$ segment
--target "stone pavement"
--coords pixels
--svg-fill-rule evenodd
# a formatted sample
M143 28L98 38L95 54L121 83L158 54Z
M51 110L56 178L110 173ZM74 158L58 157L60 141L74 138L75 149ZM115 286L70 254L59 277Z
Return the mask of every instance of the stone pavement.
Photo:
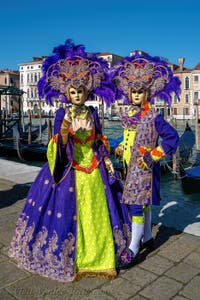
M23 172L19 167L17 175L9 181L9 164L4 163L4 174L0 173L0 300L16 300L68 300L107 300L118 299L143 300L147 299L162 300L166 299L180 300L189 299L196 300L200 300L200 237L179 231L173 228L164 227L163 225L154 224L153 229L153 233L156 240L156 249L148 255L145 251L141 253L141 263L128 270L121 271L116 279L112 281L94 278L83 279L78 282L72 283L62 283L30 273L17 267L16 262L8 257L7 252L13 233L18 216L24 204L26 195L30 185L39 170L26 166ZM0 165L2 171L2 161Z

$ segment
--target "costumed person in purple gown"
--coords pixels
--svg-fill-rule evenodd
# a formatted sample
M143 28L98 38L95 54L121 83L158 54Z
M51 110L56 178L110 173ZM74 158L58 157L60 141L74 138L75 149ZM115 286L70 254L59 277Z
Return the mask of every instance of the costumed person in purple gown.
M92 106L86 107L85 102L92 97L93 93L101 97L109 104L115 96L109 86L107 62L95 55L86 53L83 45L75 45L71 40L67 40L65 44L54 48L53 55L46 58L43 64L43 75L38 84L40 98L45 97L48 104L53 104L54 99L59 99L64 103L69 103L68 107L59 109L55 117L54 134L48 145L47 155L48 161L41 170L29 191L24 208L18 221L8 254L17 260L20 267L47 277L63 282L78 280L83 276L90 277L96 276L113 279L117 274L116 270L117 258L127 246L127 238L130 234L131 227L125 205L121 205L119 201L122 194L122 187L112 178L113 167L109 157L108 140L102 133L97 111Z
M154 240L152 236L151 219L151 205L159 205L160 201L160 165L159 161L167 155L173 155L176 151L178 145L179 137L175 129L169 123L164 120L163 116L153 109L151 105L156 98L163 99L169 106L171 103L171 93L173 92L176 97L179 97L180 91L180 80L173 73L167 63L158 57L152 57L148 55L140 55L137 51L134 56L125 58L113 68L112 75L117 88L117 99L124 97L126 104L129 104L129 111L122 117L123 136L123 140L115 150L116 154L122 157L127 171L122 199L122 203L124 203L128 206L132 220L132 237L129 247L122 253L119 265L120 269L132 267L139 259L139 251L145 248L149 251L153 250L154 246Z

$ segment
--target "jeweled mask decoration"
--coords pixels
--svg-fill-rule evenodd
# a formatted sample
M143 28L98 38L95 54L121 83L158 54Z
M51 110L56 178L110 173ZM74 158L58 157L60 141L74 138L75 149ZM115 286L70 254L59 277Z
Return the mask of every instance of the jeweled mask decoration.
M51 86L54 90L58 90L62 93L66 93L66 90L71 87L78 88L81 86L83 86L89 91L93 90L101 85L101 82L104 77L104 73L99 63L97 62L92 62L87 59L78 56L74 56L76 57L63 59L52 65L48 68L46 76L46 80Z

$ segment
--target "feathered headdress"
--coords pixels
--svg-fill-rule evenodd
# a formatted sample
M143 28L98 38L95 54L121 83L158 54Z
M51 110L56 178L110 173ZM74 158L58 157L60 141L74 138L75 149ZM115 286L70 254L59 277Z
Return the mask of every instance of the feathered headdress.
M123 94L125 97L125 103L130 102L129 97L130 89L138 90L143 89L148 91L150 98L149 102L154 103L154 99L158 97L158 98L163 100L170 105L171 103L171 93L174 92L178 98L180 94L180 86L181 82L178 77L173 75L172 69L168 66L166 61L163 60L159 57L152 57L148 55L140 55L137 51L134 56L129 57L125 57L122 61L113 67L112 72L112 81L116 84L117 88L117 99L121 98Z
M103 98L107 105L110 105L114 100L114 91L110 88L108 72L108 63L103 59L98 57L98 54L90 53L86 53L84 45L75 45L69 38L64 45L57 46L53 51L54 55L47 57L44 61L42 67L43 75L38 83L39 98L45 98L48 104L53 105L54 99L58 99L62 102L69 102L67 95L67 89L71 87L77 88L81 86L85 87L89 93L89 98L93 93Z

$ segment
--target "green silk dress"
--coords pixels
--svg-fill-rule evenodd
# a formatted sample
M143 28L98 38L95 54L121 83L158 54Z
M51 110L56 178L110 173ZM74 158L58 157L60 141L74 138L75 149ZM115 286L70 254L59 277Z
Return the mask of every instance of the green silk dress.
M103 184L99 169L95 168L91 173L87 173L80 170L75 169L77 206L77 232L76 255L76 263L77 273L85 272L92 273L96 272L99 273L111 270L115 270L115 258L114 243L106 197L104 184ZM75 131L75 137L83 142L81 143L75 143L74 152L74 158L78 165L85 168L90 167L94 153L92 147L92 140L85 142L86 138L91 135L91 130L84 131Z

